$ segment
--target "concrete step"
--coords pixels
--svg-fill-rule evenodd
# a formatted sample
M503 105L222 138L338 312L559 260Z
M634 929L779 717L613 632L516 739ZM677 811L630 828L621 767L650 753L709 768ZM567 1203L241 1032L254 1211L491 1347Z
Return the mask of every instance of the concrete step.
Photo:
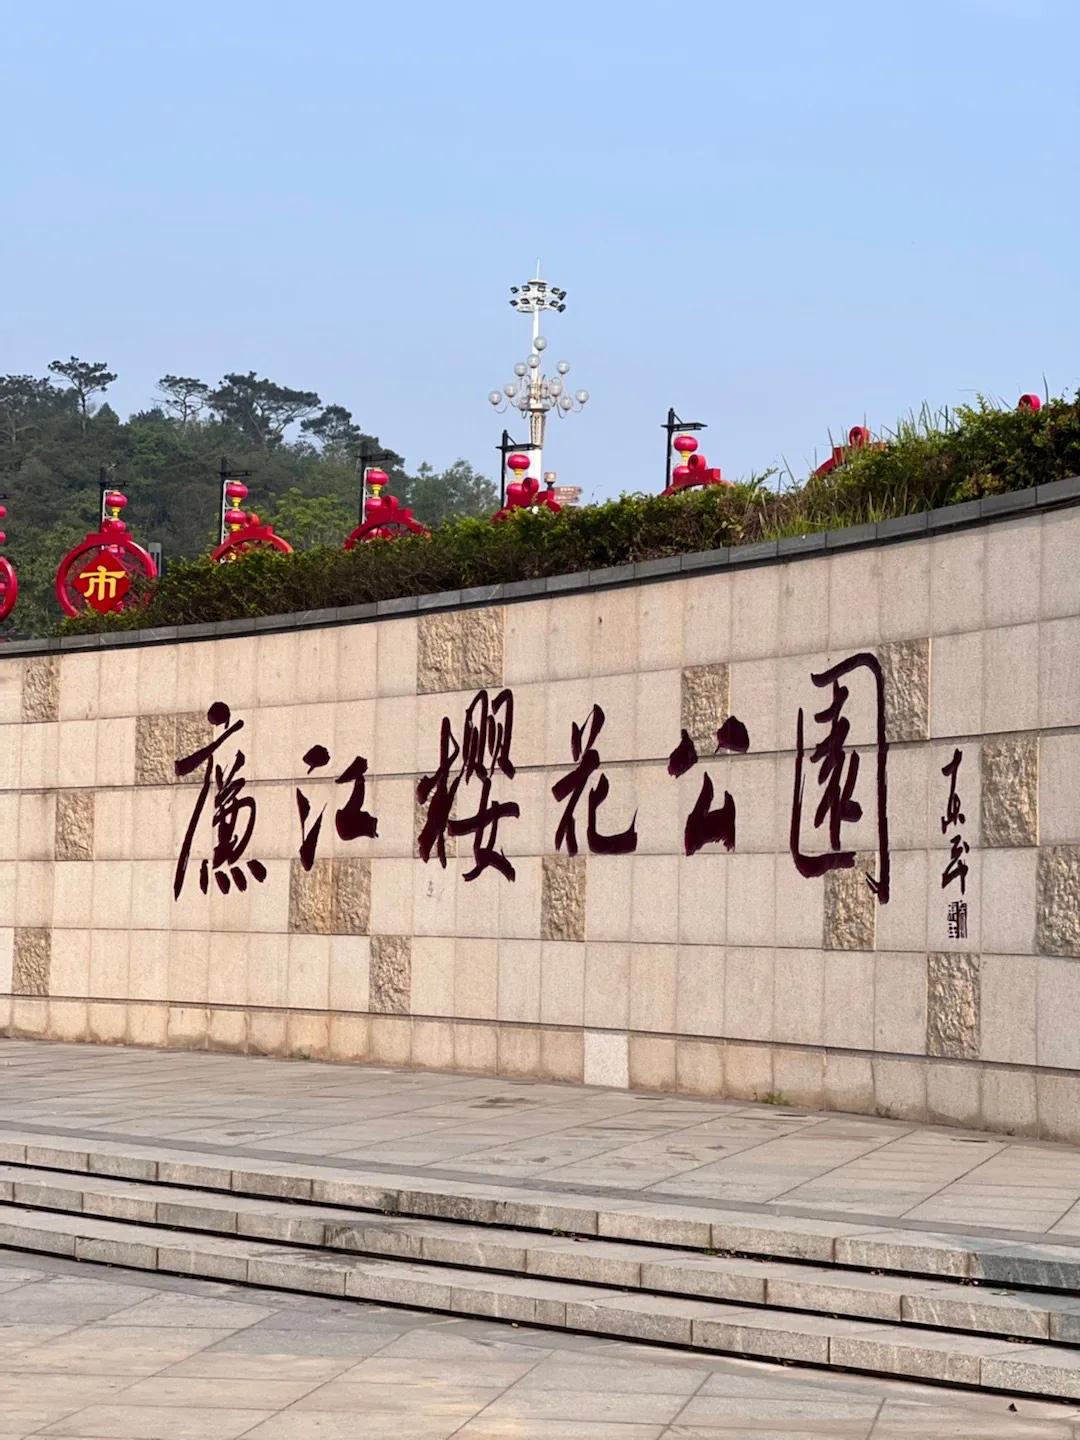
M225 1194L149 1183L2 1165L0 1169L0 1199L25 1209L90 1216L150 1226L368 1256L376 1256L675 1296L1058 1343L1080 1346L1080 1297L1005 1289L987 1289L970 1282L876 1274L813 1264L718 1256L626 1242L552 1235L510 1228L391 1216L361 1215L347 1208Z
M980 1387L1055 1399L1080 1399L1080 1350L932 1329L910 1329L879 1321L750 1308L722 1301L647 1294L526 1275L514 1276L412 1262L314 1251L252 1239L188 1233L92 1216L30 1210L9 1204L0 1211L0 1244L22 1250L66 1256L78 1260L530 1324L716 1352Z
M293 1163L197 1150L163 1149L160 1145L15 1131L0 1127L0 1161L11 1165L152 1182L222 1194L312 1202L353 1210L587 1237L765 1259L794 1260L916 1276L968 1280L1016 1288L1080 1292L1080 1245L1050 1243L1040 1236L970 1234L941 1226L931 1229L824 1219L773 1211L675 1204L656 1199L444 1180L319 1163Z

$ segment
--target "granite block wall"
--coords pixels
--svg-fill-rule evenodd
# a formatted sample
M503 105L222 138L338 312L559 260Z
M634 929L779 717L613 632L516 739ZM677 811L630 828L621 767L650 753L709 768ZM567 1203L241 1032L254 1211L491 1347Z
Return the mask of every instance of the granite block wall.
M1080 508L1067 508L900 543L486 606L425 611L360 624L0 659L0 1025L7 1034L452 1068L822 1106L1080 1140Z

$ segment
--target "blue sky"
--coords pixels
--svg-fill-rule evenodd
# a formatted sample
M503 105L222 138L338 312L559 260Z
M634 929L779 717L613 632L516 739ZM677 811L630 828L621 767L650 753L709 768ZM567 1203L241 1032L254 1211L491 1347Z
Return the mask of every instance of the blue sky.
M595 496L657 486L666 406L710 423L702 448L732 477L787 460L798 474L853 422L886 425L922 402L957 404L982 391L1012 402L1022 390L1080 386L1077 237L1080 226L1080 7L1072 0L681 0L672 4L603 0L519 7L481 3L312 3L17 4L3 6L0 112L8 138L0 194L0 371L39 372L56 356L106 360L120 375L108 398L121 413L152 403L155 379L168 370L215 380L227 369L253 370L344 405L413 464L466 458L491 472L501 423L485 399L526 352L527 325L506 303L539 254L569 306L546 326L552 359L565 356L592 397L587 412L552 426L544 463Z

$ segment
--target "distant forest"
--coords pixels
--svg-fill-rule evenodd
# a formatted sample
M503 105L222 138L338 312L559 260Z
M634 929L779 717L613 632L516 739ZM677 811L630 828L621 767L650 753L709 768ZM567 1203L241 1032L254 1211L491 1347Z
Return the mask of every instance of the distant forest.
M10 538L4 550L17 566L21 598L3 629L10 634L31 635L49 632L61 616L51 588L61 556L97 524L100 474L128 496L127 521L139 543L160 542L166 560L205 553L216 542L220 462L224 455L232 469L251 470L249 508L255 509L298 549L320 544L339 545L357 520L359 453L381 451L393 492L430 526L452 516L490 514L497 506L497 487L461 459L439 474L426 464L407 472L404 458L361 429L345 406L324 403L316 392L290 388L252 373L227 373L216 386L195 378L167 374L158 381L156 405L121 420L104 397L117 376L103 363L72 358L51 363L47 377L0 375L0 490L9 513L2 526Z

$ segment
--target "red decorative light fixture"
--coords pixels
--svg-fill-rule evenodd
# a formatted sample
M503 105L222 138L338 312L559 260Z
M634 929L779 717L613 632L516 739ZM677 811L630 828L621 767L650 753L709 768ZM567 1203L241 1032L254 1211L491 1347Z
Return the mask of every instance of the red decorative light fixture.
M1042 408L1042 400L1036 393L1026 393L1021 395L1018 402L1017 409L1037 411Z
M243 511L240 507L249 494L248 487L239 480L233 478L224 480L222 490L222 524L223 538L211 553L211 559L216 563L231 563L254 550L270 550L285 554L292 553L292 545L276 533L270 523L264 524L256 513ZM223 460L222 475L229 475Z
M531 462L525 454L516 451L507 457L506 466L514 472L515 479L507 485L505 503L492 517L492 523L502 523L516 510L534 510L546 509L553 514L560 514L562 507L554 495L554 472L550 472L551 476L544 490L540 490L540 481L534 476L527 474Z
M824 476L845 464L853 452L865 448L885 449L884 442L872 442L870 430L864 426L854 426L849 430L847 445L833 445L831 456L812 472L813 477Z
M75 616L90 608L101 614L122 611L130 603L133 581L140 579L155 579L158 571L150 554L133 540L120 516L128 501L120 491L110 490L104 496L105 517L99 531L90 533L62 559L56 574L55 592L61 608L67 616Z
M11 614L18 597L18 580L14 565L7 556L0 555L0 622ZM7 517L6 507L0 503L0 522ZM0 529L0 547L6 542L6 534Z
M692 434L680 433L671 442L673 450L680 456L681 462L671 471L669 483L661 493L663 497L669 497L692 488L703 488L716 485L729 487L733 483L723 478L720 467L710 467L706 458L699 450L699 442Z
M364 484L367 491L362 519L345 540L344 549L350 552L356 545L376 540L395 540L409 534L429 536L430 530L414 518L411 509L400 504L396 497L383 492L389 480L387 471L373 466L364 472Z

